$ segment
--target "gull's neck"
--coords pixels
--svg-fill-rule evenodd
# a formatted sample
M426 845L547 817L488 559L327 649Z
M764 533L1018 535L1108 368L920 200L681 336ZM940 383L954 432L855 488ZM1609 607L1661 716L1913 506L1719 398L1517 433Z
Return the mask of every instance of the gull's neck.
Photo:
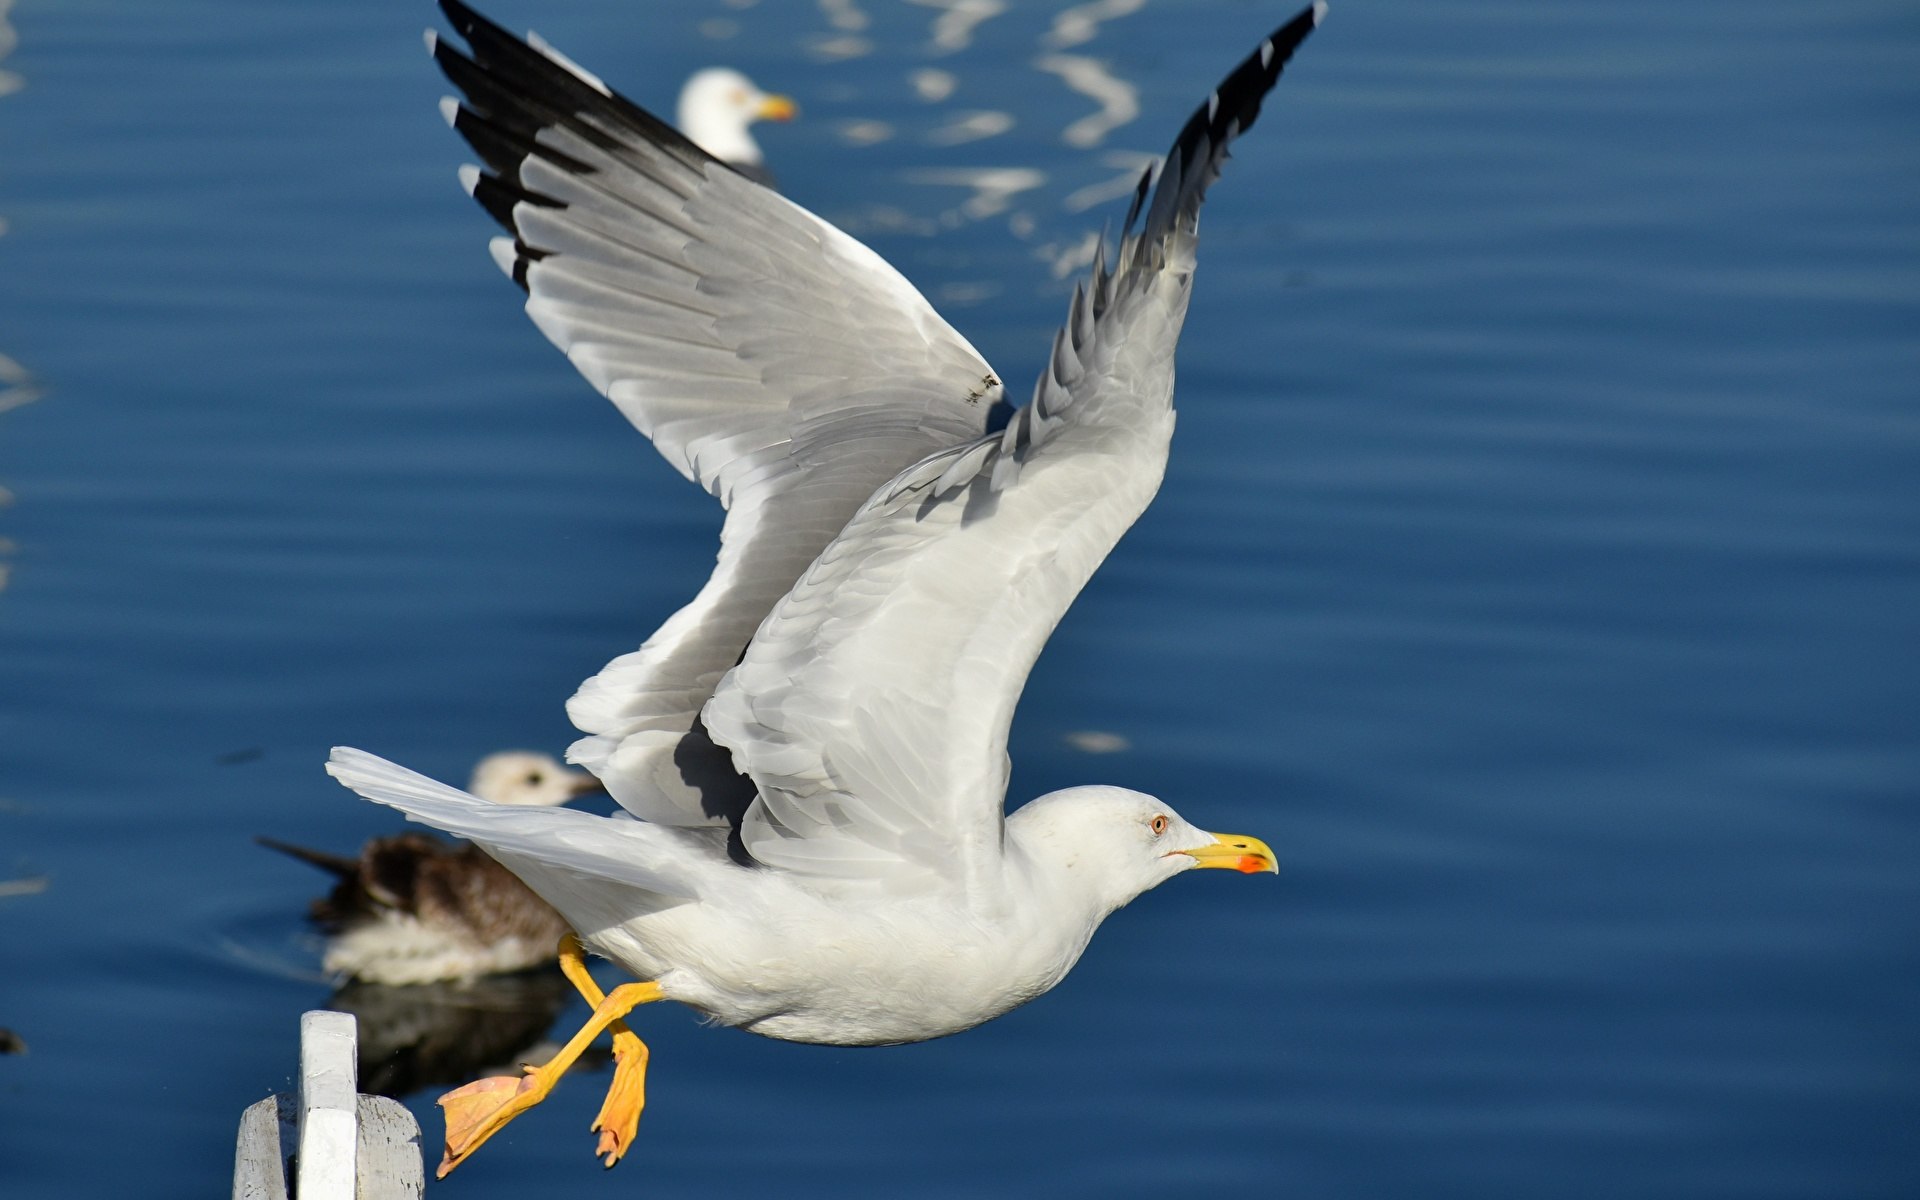
M1083 947L1104 918L1139 895L1140 887L1117 876L1108 857L1100 853L1098 845L1083 841L1073 820L1062 820L1061 806L1034 801L1009 816L1006 826L1007 861L1012 875L1064 925L1072 925Z

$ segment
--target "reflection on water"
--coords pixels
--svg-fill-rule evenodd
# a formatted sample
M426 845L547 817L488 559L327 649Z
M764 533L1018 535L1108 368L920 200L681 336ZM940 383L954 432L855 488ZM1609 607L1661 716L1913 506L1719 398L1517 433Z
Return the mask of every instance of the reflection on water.
M928 67L917 69L909 74L909 81L919 99L931 103L939 103L951 96L957 87L957 78L952 72L936 68Z
M10 581L11 565L9 560L15 549L15 544L8 538L0 537L0 592L4 592ZM10 507L13 502L13 494L3 486L0 486L0 510Z
M5 412L31 402L41 397L43 390L24 367L11 357L0 353L0 412Z
M10 356L0 352L0 414L39 398L43 391L25 368ZM5 59L18 45L18 36L9 19L13 0L0 0L0 60ZM5 591L10 579L11 565L9 560L16 547L11 539L0 535L0 591ZM0 69L0 96L11 94L26 86L24 78L11 70ZM10 508L14 496L5 486L0 486L0 509ZM0 236L7 231L6 218L0 215Z
M1131 749L1131 741L1123 735L1110 731L1096 730L1084 730L1066 733L1064 741L1073 748L1087 754L1111 754L1124 752Z
M863 57L871 53L874 47L870 39L854 35L828 35L809 38L803 44L803 49L815 60L823 62L845 61Z
M47 890L50 881L45 874L0 877L0 900L37 895ZM0 1027L0 1055L27 1053L26 1042L9 1028ZM0 796L0 816L9 816L21 807ZM7 581L8 565L0 559L0 591L4 591ZM12 544L0 538L0 556L10 552ZM0 507L10 502L10 495L0 487ZM0 8L0 15L4 15L4 8ZM4 5L7 0L0 0L0 5ZM10 41L5 48L10 48Z
M14 0L0 0L0 60L5 59L17 46L18 36L10 21L10 11ZM16 91L25 86L25 80L15 72L0 68L0 97Z
M1118 171L1111 179L1083 187L1067 195L1061 202L1062 209L1070 213L1078 213L1130 195L1138 186L1142 173L1158 164L1160 156L1136 151L1112 150L1100 155L1099 162Z
M974 30L984 22L1004 12L1007 6L1002 0L910 0L914 4L942 10L932 26L930 37L932 45L939 53L950 53L966 49L971 43Z
M961 217L974 220L983 220L1007 211L1016 195L1040 187L1048 179L1044 172L1030 168L931 168L911 171L904 177L912 183L964 187L973 193L958 208L942 214L943 223L956 225Z
M1035 256L1047 265L1054 280L1063 280L1091 265L1097 254L1101 238L1098 232L1089 230L1077 238L1062 242L1050 242L1035 247Z
M1073 122L1062 131L1061 139L1069 145L1079 148L1090 148L1099 144L1115 129L1136 119L1140 111L1137 88L1112 74L1106 64L1094 59L1078 55L1050 54L1035 60L1037 69L1058 75L1072 89L1094 100L1101 106L1099 111Z
M802 49L816 61L833 62L850 60L866 56L874 50L874 42L861 34L870 26L870 19L854 0L819 0L819 6L835 34L809 36L802 43Z
M854 0L817 0L831 27L844 32L855 33L865 30L870 25L870 19Z
M966 187L971 194L958 206L923 214L888 203L843 209L828 214L857 234L883 232L935 236L960 224L1001 217L1013 238L1032 244L1032 253L1057 280L1089 264L1096 237L1083 228L1056 229L1047 213L1077 215L1106 202L1123 199L1157 157L1142 150L1102 150L1090 163L1062 151L1047 154L1044 161L961 166L935 162L901 169L893 177L909 184ZM1030 60L1012 59L1058 80L1097 105L1096 111L1066 121L1058 139L1073 151L1094 151L1140 116L1139 89L1104 60L1056 51L1093 40L1104 22L1143 11L1148 0L1098 0L1059 12L1036 40L1044 53ZM939 112L925 123L894 108L837 118L829 126L840 143L860 149L905 138L943 150L1001 137L1022 125L1070 118L1073 106L1048 104L1043 109L957 108ZM1009 9L1001 0L909 0L920 7L937 9L926 46L891 48L894 54L954 55L973 46L978 27ZM871 41L875 26L866 9L851 0L819 0L818 6L832 32L801 36L800 48L816 60L863 56L881 50ZM961 94L968 80L967 64L909 67L903 76L914 97L926 105L945 106ZM835 83L840 92L876 105L897 105L896 95L859 97L856 85ZM1072 187L1057 198L1041 190L1057 180ZM994 71L1009 65L1005 48L994 48Z
M860 35L872 21L853 0L820 0L820 9L833 29L833 33L819 33L801 38L801 48L811 60L832 63L863 58L874 52L874 40Z
M894 136L894 127L888 122L872 119L855 119L841 122L835 125L835 133L848 145L857 147L873 145L889 140Z
M511 975L486 977L464 984L446 983L395 987L363 983L350 983L331 996L326 1007L355 1014L359 1024L359 1079L364 1092L401 1098L424 1089L457 1086L483 1076L517 1073L520 1063L545 1061L557 1048L545 1036L558 1014L578 995L556 968ZM602 1049L581 1060L590 1070L605 1064L608 1053Z
M929 132L925 138L926 143L937 146L953 146L997 136L1013 128L1015 121L1010 113L988 110L977 110L958 113L946 124Z
M1137 12L1146 6L1146 0L1096 0L1065 10L1056 16L1051 30L1043 39L1044 44L1056 49L1063 49L1092 40L1098 34L1100 23Z
M49 880L45 875L40 875L0 880L0 898L35 895L46 891Z

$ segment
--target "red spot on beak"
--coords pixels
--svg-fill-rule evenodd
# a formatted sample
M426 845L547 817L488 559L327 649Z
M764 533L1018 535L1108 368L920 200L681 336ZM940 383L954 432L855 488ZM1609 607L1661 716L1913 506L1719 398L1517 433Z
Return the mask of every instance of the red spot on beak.
M1237 860L1236 867L1240 873L1257 873L1266 871L1269 867L1264 859L1251 855L1243 855Z

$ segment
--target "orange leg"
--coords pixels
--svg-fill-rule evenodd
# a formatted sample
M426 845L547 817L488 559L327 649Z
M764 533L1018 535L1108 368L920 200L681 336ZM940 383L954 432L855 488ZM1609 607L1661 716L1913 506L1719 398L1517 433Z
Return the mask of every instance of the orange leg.
M441 1179L520 1113L544 1100L560 1077L601 1032L615 1026L616 1073L614 1082L595 1128L602 1130L601 1149L610 1167L631 1143L642 1101L646 1049L619 1018L638 1005L665 998L658 983L640 982L622 985L604 995L587 975L578 942L569 936L561 945L562 969L595 1007L590 1019L546 1065L526 1068L523 1077L504 1076L485 1078L448 1093L438 1100L446 1119L446 1149L436 1174ZM632 1042L623 1056L623 1040Z
M605 1101L589 1130L601 1133L596 1153L604 1158L605 1166L612 1167L632 1145L645 1099L644 1079L649 1057L648 1047L621 1020L608 1025L613 1034L614 1076ZM605 996L586 969L584 949L571 932L561 939L558 956L561 970L591 1006L599 1007Z

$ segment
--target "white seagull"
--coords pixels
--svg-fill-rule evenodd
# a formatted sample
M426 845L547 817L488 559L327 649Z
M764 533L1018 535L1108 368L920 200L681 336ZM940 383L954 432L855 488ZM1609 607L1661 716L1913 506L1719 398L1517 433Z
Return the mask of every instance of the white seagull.
M676 121L681 132L699 147L754 180L772 187L773 179L764 164L764 154L748 128L757 120L789 121L797 114L797 105L787 96L763 92L740 71L723 67L709 67L696 72L684 83L678 99Z
M628 1150L641 1112L646 1049L620 1019L637 1004L671 998L720 1023L781 1039L841 1045L899 1044L961 1032L1039 996L1063 979L1107 914L1188 868L1276 869L1264 842L1199 830L1157 798L1115 787L1071 787L1004 813L1009 720L1030 667L1065 608L1159 488L1172 430L1173 352L1192 286L1198 212L1206 189L1324 5L1309 7L1262 42L1185 124L1154 181L1142 177L1110 268L1103 257L1077 289L1030 403L1005 416L1000 378L900 275L859 242L721 164L546 45L524 43L453 0L441 1L468 54L430 37L437 61L466 96L453 121L487 165L462 174L472 194L511 234L492 243L496 262L526 290L531 318L679 469L727 506L718 565L701 593L642 646L586 681L568 708L587 735L569 755L599 776L626 811L611 818L565 809L501 809L356 749L335 749L328 770L362 795L481 845L557 908L579 935L562 939L561 964L595 1012L551 1062L448 1093L445 1174L515 1115L543 1099L569 1064L601 1031L613 1031L616 1075L594 1125L608 1166ZM639 977L604 994L584 969L583 945Z

